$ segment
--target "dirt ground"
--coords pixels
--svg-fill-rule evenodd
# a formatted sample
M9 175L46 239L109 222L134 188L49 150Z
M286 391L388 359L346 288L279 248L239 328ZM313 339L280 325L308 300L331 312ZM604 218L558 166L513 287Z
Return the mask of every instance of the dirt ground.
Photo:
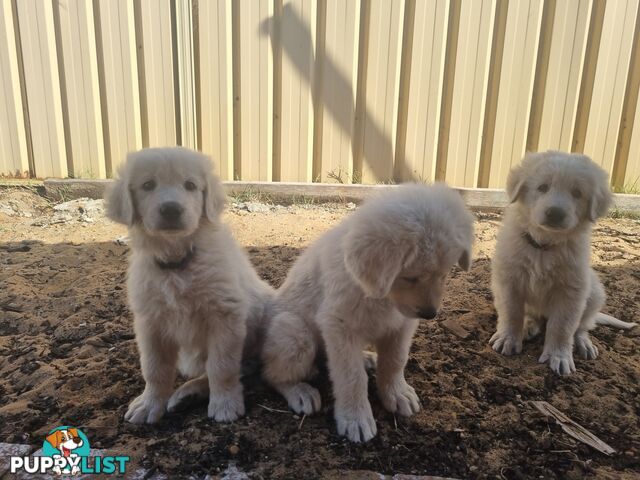
M304 478L335 477L344 471L369 470L383 473L426 474L462 478L640 478L640 328L624 333L602 326L593 332L594 340L602 355L595 361L576 360L577 374L562 379L537 362L542 347L540 340L527 344L522 355L508 358L494 353L487 344L496 320L489 286L491 257L500 216L477 213L475 263L470 273L454 270L449 278L443 309L437 320L420 323L405 375L421 397L423 410L411 419L396 418L383 410L371 381L370 395L379 435L367 445L353 445L337 435L332 416L331 388L325 371L313 381L323 395L323 411L316 416L301 418L288 411L285 401L253 375L245 378L246 417L232 424L218 425L207 419L205 403L166 417L156 426L133 426L122 421L128 403L143 390L130 313L126 303L125 278L128 247L115 241L126 234L125 229L104 219L95 204L61 213L33 191L0 188L0 442L30 443L39 448L47 431L59 425L78 426L89 436L92 448L105 448L135 457L136 461L174 478L201 477L223 471L231 463L259 478ZM273 207L238 205L230 207L224 216L263 278L278 287L300 252L320 234L349 214L352 206L311 206ZM640 320L640 220L608 218L595 226L592 259L609 295L605 311L626 321ZM542 416L529 404L530 400L546 400L619 451L610 458L572 439L555 422ZM470 334L464 339L442 325L445 320L461 326Z

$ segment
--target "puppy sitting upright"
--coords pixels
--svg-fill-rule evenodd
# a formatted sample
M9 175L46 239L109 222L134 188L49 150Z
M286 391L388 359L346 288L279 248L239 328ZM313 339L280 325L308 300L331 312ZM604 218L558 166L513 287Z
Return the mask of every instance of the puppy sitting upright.
M434 319L440 304L445 279L455 262L468 271L470 266L473 235L473 219L457 192L439 183L433 186L405 185L368 202L335 228L325 234L303 253L292 268L286 280L277 293L263 351L264 376L287 400L290 407L299 414L310 414L320 410L320 393L304 381L313 373L317 353L326 353L335 399L334 414L339 434L355 442L366 442L375 436L377 430L369 401L363 349L368 345L375 345L378 356L376 380L380 399L387 410L409 416L419 411L420 405L415 390L405 381L404 372L412 339L420 318Z
M184 398L191 395L209 395L208 416L220 422L232 421L243 415L245 410L240 380L243 352L258 354L265 305L273 291L258 278L248 259L219 218L225 202L225 196L208 157L185 148L152 148L130 154L114 184L107 194L107 212L110 219L128 225L132 248L127 283L142 371L146 384L144 392L130 403L125 419L133 423L153 423L159 420L167 408L172 409ZM172 394L177 366L184 375L193 378Z
M636 325L599 313L605 301L604 290L596 274L590 267L590 238L592 222L606 214L612 199L606 172L584 155L550 151L545 153L528 154L520 165L510 172L507 182L507 193L511 202L505 214L502 228L498 236L495 254L492 265L492 286L498 318L497 330L490 340L495 350L505 355L521 353L523 336L534 337L547 322L544 347L539 363L547 362L555 373L566 375L575 371L573 356L574 343L580 356L589 359L597 358L598 350L592 343L588 333L596 324L606 324L626 329Z

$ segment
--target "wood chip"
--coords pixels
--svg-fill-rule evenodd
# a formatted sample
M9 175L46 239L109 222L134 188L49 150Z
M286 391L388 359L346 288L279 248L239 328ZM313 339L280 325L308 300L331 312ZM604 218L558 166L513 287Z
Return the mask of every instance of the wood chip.
M564 432L568 434L577 440L586 444L606 455L611 455L617 451L583 427L572 420L563 413L545 401L531 401L530 403L544 415L555 419L561 426Z
M452 319L447 319L439 324L460 338L465 339L471 334L461 326L456 320Z

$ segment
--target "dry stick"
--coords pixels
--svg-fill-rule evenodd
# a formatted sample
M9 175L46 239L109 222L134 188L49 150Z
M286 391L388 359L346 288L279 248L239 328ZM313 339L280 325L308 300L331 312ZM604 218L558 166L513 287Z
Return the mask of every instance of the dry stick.
M291 412L282 410L272 408L261 404L256 404L260 407L270 412L279 413L288 414Z
M561 426L564 432L576 439L590 446L604 454L611 455L617 451L601 440L593 434L558 410L546 401L530 401L531 404L544 415L555 419Z
M302 417L302 418L298 426L298 430L300 430L306 417L306 415L305 413Z

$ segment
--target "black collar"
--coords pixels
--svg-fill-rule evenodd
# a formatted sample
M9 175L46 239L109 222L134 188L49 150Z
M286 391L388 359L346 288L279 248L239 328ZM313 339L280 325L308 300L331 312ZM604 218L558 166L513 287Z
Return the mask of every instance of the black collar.
M188 266L195 256L196 249L193 245L183 258L177 261L173 262L165 262L160 260L156 258L155 261L159 268L163 270L180 270L184 269Z
M550 244L541 244L534 240L530 233L527 231L522 234L522 237L526 240L529 245L536 249L546 251L544 250L548 250L551 246Z

